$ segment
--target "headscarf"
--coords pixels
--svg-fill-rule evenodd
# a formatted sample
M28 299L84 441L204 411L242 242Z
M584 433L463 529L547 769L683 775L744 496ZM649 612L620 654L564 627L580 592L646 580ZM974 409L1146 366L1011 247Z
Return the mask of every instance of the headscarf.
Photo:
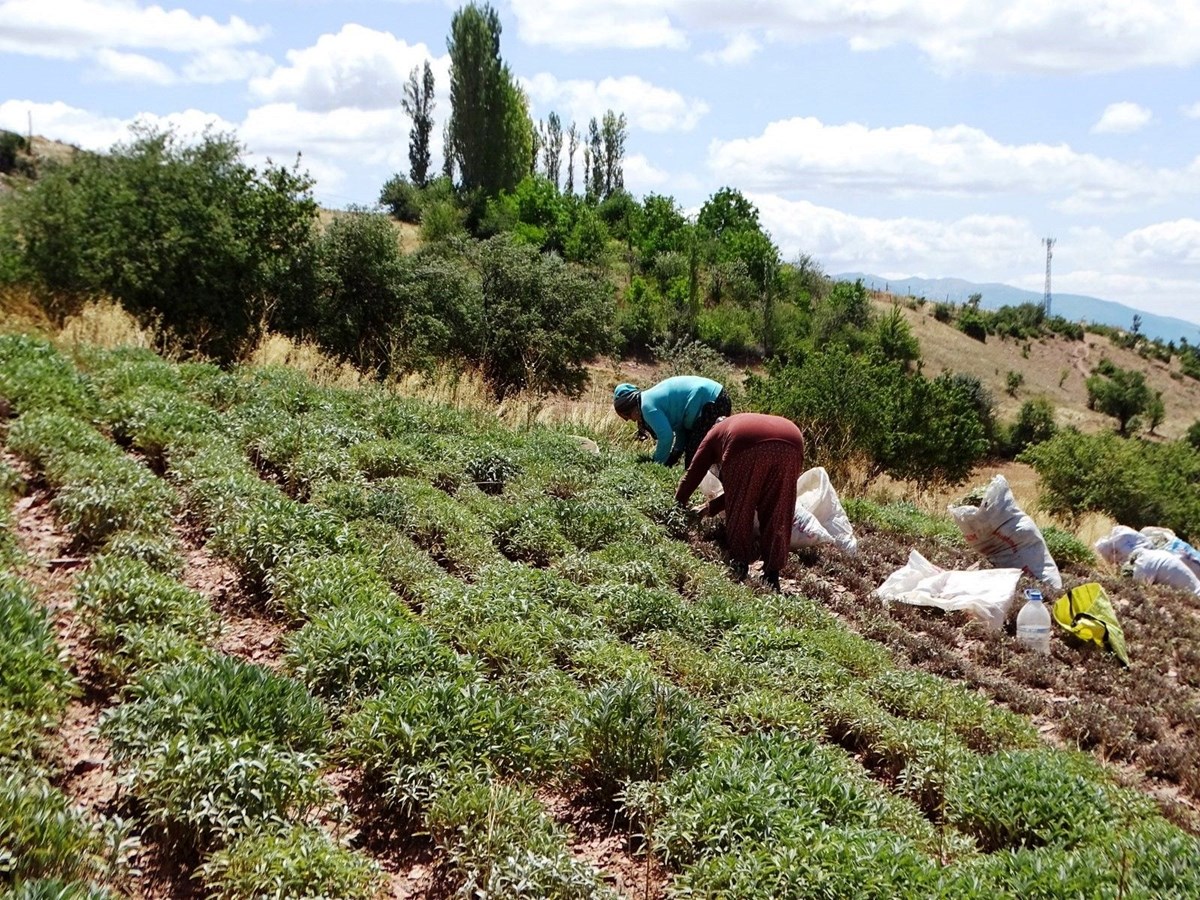
M613 407L620 416L626 416L640 408L640 391L635 385L628 383L623 383L616 386L613 396Z

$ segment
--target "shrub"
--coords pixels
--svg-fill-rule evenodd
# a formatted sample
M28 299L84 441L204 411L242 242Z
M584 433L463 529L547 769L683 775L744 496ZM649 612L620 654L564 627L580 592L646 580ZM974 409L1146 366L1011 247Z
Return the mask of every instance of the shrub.
M1070 532L1054 526L1047 526L1041 529L1049 552L1051 556L1059 566L1074 565L1084 567L1093 567L1096 563L1096 555L1088 545Z
M82 155L69 165L48 170L21 196L17 211L25 263L50 290L67 293L103 291L115 297L139 317L159 316L183 344L228 361L255 335L271 300L287 291L286 281L303 259L317 211L308 176L279 166L259 171L242 162L242 149L231 136L207 132L196 144L184 144L171 133L135 129L131 142L103 155Z
M410 182L405 175L397 173L385 182L380 191L379 203L387 209L393 217L403 222L417 225L421 219L421 193L419 188Z
M46 611L35 600L32 590L14 575L0 572L0 714L0 758L18 759L31 757L41 746L43 735L61 716L75 688L55 639Z
M318 828L296 825L280 833L251 832L212 854L201 868L200 873L214 900L237 900L249 897L333 897L349 900L374 900L384 892L384 877L377 864L339 845Z
M143 806L145 822L153 829L161 829L167 842L187 848L202 848L227 842L240 832L268 825L277 830L307 818L331 802L332 793L319 777L320 759L312 754L292 750L244 736L218 737L208 740L175 733L130 764L121 779Z
M75 369L48 341L23 334L2 334L0 338L0 396L7 400L16 413L33 413L86 414L94 408L95 400L90 385Z

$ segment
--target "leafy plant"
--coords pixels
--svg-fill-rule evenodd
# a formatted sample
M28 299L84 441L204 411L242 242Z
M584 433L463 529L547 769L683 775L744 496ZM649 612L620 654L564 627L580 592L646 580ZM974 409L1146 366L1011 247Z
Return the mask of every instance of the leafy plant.
M214 900L236 900L248 897L335 897L350 900L372 900L382 895L384 890L384 876L376 863L336 843L320 829L302 825L295 825L279 833L268 831L251 831L210 855L199 871Z

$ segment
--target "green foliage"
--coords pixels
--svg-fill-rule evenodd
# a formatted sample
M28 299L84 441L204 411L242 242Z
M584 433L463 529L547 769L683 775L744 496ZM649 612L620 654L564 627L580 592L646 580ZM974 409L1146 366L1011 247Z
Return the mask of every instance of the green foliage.
M449 858L458 887L458 895L502 898L541 897L557 900L588 900L613 896L601 883L597 872L573 857L566 845L566 836L548 820L538 800L528 789L477 779L465 779L462 783L439 794L429 806L426 817L430 833Z
M701 310L697 322L697 335L702 342L728 355L743 356L757 348L756 331L759 326L758 317L750 310L733 303L726 302L713 307Z
M487 337L478 360L491 387L500 397L521 389L579 391L585 377L584 362L610 346L613 299L605 285L553 258L540 256L536 251L498 236L480 245L478 261L484 308L481 328Z
M618 306L616 325L623 353L630 355L645 355L665 334L669 319L669 313L661 296L653 284L639 275L633 278L623 300Z
M1124 440L1113 434L1086 435L1066 428L1047 441L1027 449L1019 458L1035 466L1042 486L1042 503L1047 512L1069 519L1090 511L1100 511L1135 529L1154 524L1170 528L1186 540L1200 535L1200 502L1195 487L1200 481L1200 453L1184 441L1159 444Z
M109 711L102 720L101 733L110 743L113 756L119 763L137 759L176 737L184 741L176 749L182 754L208 740L218 738L244 738L254 744L269 743L301 751L320 751L328 740L328 723L322 707L297 682L274 674L262 668L227 657L219 657L204 664L191 664L151 671L132 684L129 701Z
M870 300L862 280L854 282L837 282L822 301L814 305L813 332L813 347L824 348L833 343L839 343L852 350L862 349L867 343L867 332L871 325L872 319Z
M947 816L956 826L975 837L986 853L1001 849L1033 848L1046 845L1068 847L1089 839L1102 839L1119 820L1120 812L1115 808L1116 790L1098 782L1099 772L1088 765L1091 758L1081 757L1074 760L1066 752L1029 751L1006 751L979 759L972 771L960 773L947 796ZM1151 805L1149 798L1141 799L1143 809Z
M41 749L44 735L60 718L76 688L58 648L46 611L35 601L31 588L12 574L0 571L0 759L29 759Z
M572 725L573 744L578 748L584 778L601 789L611 793L630 781L658 781L681 769L686 769L698 761L704 749L705 721L700 707L683 692L666 683L630 675L621 681L603 684L588 694Z
M90 385L60 353L46 340L21 334L2 334L0 338L0 396L7 400L15 413L42 413L66 416L73 414L86 415L94 410L95 398Z
M268 831L248 833L211 855L199 871L214 900L238 900L251 897L333 897L349 900L373 900L383 894L384 876L377 864L337 844L320 829L296 824L279 834Z
M1060 567L1068 565L1077 565L1083 567L1094 567L1097 561L1096 555L1088 545L1070 532L1051 525L1041 529L1048 550L1051 556Z
M1117 419L1119 434L1125 435L1138 427L1138 417L1149 409L1154 396L1145 382L1145 374L1139 371L1121 369L1104 359L1086 382L1089 407Z
M528 171L532 152L532 131L525 97L499 53L501 28L499 16L491 6L472 3L454 13L447 43L450 61L450 93L451 109L446 152L453 155L465 192L480 191L484 197L494 196L503 190L511 190Z
M530 777L544 773L557 761L550 735L527 704L471 677L414 677L365 702L347 718L341 733L343 756L350 762L362 765L368 777L382 784L386 798L408 813L418 810L446 786L470 771L514 777Z
M1200 450L1200 420L1196 420L1188 429L1185 435L1184 440L1196 450Z
M942 480L954 483L962 480L987 449L986 431L977 405L978 393L946 373L931 381L917 373L907 374L897 366L854 355L836 346L808 354L801 365L771 365L769 378L752 378L747 382L752 408L793 419L805 433L807 457L815 464L825 466L837 480L855 459L866 461L873 473L882 472L926 482Z
M110 868L105 856L115 832L112 826L98 827L73 806L67 796L40 778L13 771L0 771L0 885L36 879L86 879L102 876Z
M272 301L287 292L291 274L303 259L316 213L309 176L281 167L258 171L242 162L242 148L231 136L207 132L196 145L184 145L171 133L135 129L131 142L105 155L81 155L75 162L48 171L21 196L16 212L26 266L48 289L64 293L108 292L138 317L157 318L185 345L227 360L256 337Z
M879 319L876 325L875 340L876 346L883 359L901 364L906 367L911 363L919 361L921 357L920 345L899 306L894 304L890 312Z
M1015 456L1030 447L1050 439L1057 431L1054 405L1047 397L1039 396L1023 402L1016 420L1008 433L1005 449L1006 455Z
M956 324L957 328L969 337L981 342L986 342L987 330L986 318L977 311L969 307L961 310L958 316Z
M420 224L422 212L422 199L420 189L401 174L397 173L387 180L380 190L379 203L387 209L391 216L400 221L412 224Z
M18 155L29 151L26 141L20 134L11 131L0 129L0 173L7 174L12 173L17 167Z
M153 831L160 831L166 843L189 849L200 849L225 843L244 831L270 827L279 831L296 821L303 821L331 802L333 792L319 779L319 757L247 737L215 737L205 741L175 732L128 764L120 780L141 803L144 821Z

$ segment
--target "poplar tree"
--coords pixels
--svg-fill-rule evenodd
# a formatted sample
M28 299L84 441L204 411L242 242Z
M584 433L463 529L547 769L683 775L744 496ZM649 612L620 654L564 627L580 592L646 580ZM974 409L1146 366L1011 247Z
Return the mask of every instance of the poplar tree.
M452 20L449 39L451 109L448 152L452 155L460 174L460 184L467 191L479 190L487 197L512 188L526 175L532 155L532 127L528 113L528 102L499 53L501 27L498 14L491 6L472 3L457 11Z
M427 184L431 162L430 137L433 126L434 91L435 81L430 63L427 59L424 64L423 75L418 77L419 67L414 67L404 88L402 107L412 120L410 131L409 153L411 182L420 188Z

